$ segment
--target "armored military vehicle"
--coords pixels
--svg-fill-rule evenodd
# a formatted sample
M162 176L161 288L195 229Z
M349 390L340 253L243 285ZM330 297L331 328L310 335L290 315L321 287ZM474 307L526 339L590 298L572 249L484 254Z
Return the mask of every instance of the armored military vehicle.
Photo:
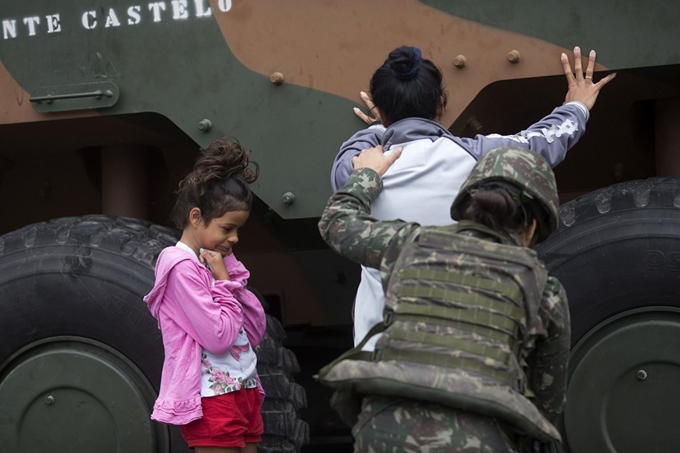
M259 199L236 252L252 273L250 284L259 291L268 311L268 334L259 349L259 370L268 396L263 410L267 429L261 452L317 451L351 443L347 428L339 428L328 406L328 393L312 382L311 374L351 344L351 313L358 268L331 253L319 238L315 224L330 193L329 168L340 143L364 125L351 113L373 72L394 47L414 44L442 68L450 98L443 124L458 136L517 132L561 104L567 89L558 56L576 46L599 51L596 79L612 69L619 75L600 95L585 136L556 170L562 201L560 230L540 249L543 260L568 289L573 330L568 407L560 424L564 439L562 451L577 453L674 451L680 443L675 418L680 408L680 180L680 162L674 141L680 137L680 3L665 0L638 1L424 0L322 1L226 0L41 0L29 1L0 0L0 269L0 439L3 452L185 452L179 432L148 420L158 388L163 355L160 332L141 299L152 285L154 260L160 250L178 238L167 222L173 191L203 145L225 135L238 137L261 167L261 179L253 188Z

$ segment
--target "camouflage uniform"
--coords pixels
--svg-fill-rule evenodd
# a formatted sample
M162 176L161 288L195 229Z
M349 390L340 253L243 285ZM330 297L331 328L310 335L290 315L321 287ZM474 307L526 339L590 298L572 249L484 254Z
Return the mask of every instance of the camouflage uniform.
M510 453L516 451L512 430L496 419L460 410L452 409L435 403L419 402L403 398L372 395L364 398L358 421L351 432L356 439L355 452L405 452L450 453L454 451L464 453Z
M498 429L498 420L510 423L517 432L517 416L532 419L532 423L522 425L522 431L535 438L559 440L559 435L552 425L565 404L567 362L569 347L569 322L567 302L562 286L555 278L549 277L532 250L523 248L518 234L510 232L502 234L465 220L455 227L422 227L418 224L399 221L377 221L370 217L370 203L382 190L381 177L371 169L361 169L353 174L345 187L332 197L319 223L320 232L330 246L344 256L364 265L379 269L386 291L386 313L397 309L404 296L402 285L405 272L414 267L414 262L436 262L438 247L447 247L457 253L456 264L473 263L472 270L454 272L473 281L479 273L490 282L506 269L511 274L518 268L513 260L501 261L501 268L491 268L486 265L496 255L510 257L511 252L536 269L517 277L523 291L518 306L525 305L517 316L518 329L511 350L499 341L487 348L489 339L474 332L462 332L452 327L432 326L427 323L401 322L401 332L414 332L428 338L455 334L457 344L513 356L502 365L481 355L482 363L457 367L454 361L471 362L468 351L437 350L446 355L446 373L418 362L421 351L402 351L403 355L382 358L381 353L400 348L400 338L390 337L389 329L396 327L399 322L394 322L379 341L372 361L346 360L334 363L322 370L321 381L346 393L381 394L388 397L397 395L420 400L418 392L409 393L411 387L389 387L390 380L404 380L424 388L430 386L482 400L482 406L467 404L469 399L440 399L425 391L425 398L434 404L405 400L376 412L374 396L365 401L355 429L357 451L409 451L406 445L423 443L433 436L438 449L422 447L422 451L514 451L518 437L511 439ZM493 151L479 162L452 208L454 219L472 190L484 180L482 172L494 172L489 166L499 166L495 173L512 175L515 169L530 171L544 165L553 179L547 183L554 193L554 178L546 163L538 156L521 151L505 150L505 160L495 158ZM434 251L429 259L413 255L414 244L432 239ZM474 429L456 420L471 416L463 407L497 417L480 417ZM557 208L556 194L547 207L553 214L549 225L538 233L542 238L555 228ZM443 430L433 432L424 426L428 418L446 420L450 433ZM505 403L506 411L486 410L496 397ZM367 374L384 380L376 387L357 378ZM522 192L523 199L535 199L538 192L534 188ZM478 288L468 288L473 304L481 297ZM405 405L409 407L415 418L403 417ZM414 423L429 432L413 432ZM425 355L438 348L429 343ZM512 387L503 387L496 379L507 381ZM539 294L530 294L531 287L538 288ZM538 427L529 432L525 426ZM536 181L539 186L547 181Z

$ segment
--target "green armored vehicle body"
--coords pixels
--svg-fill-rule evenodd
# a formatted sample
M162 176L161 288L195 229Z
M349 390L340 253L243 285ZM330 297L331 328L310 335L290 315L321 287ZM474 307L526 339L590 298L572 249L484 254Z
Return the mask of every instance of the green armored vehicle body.
M237 136L261 167L260 179L253 189L259 198L237 250L268 310L268 333L258 351L260 375L268 395L263 411L267 429L261 452L320 451L335 443L348 450L352 439L328 408L328 395L310 377L351 344L352 303L359 276L358 268L328 250L319 237L315 225L331 190L328 172L340 144L363 125L352 112L370 77L391 49L404 44L417 46L442 69L450 100L442 124L458 136L516 132L544 116L563 101L566 88L559 56L576 45L599 52L596 79L614 69L619 75L600 95L585 136L556 170L562 204L560 230L538 250L549 268L564 284L570 300L573 342L567 409L560 423L565 453L674 451L680 440L674 421L680 406L676 383L680 380L680 180L680 164L675 143L680 137L680 4L669 1L501 1L387 0L361 1L185 0L163 1L109 0L0 0L0 339L0 438L3 452L185 452L179 432L148 419L158 388L164 352L159 330L141 299L153 283L153 263L160 250L178 239L167 220L177 182L188 172L199 148L224 135Z

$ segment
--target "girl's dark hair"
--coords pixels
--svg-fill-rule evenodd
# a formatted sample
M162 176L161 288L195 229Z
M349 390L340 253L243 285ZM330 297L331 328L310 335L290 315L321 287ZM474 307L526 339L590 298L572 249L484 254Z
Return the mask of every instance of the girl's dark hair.
M403 46L392 51L384 63L374 74L370 82L370 91L373 102L379 110L385 125L389 125L404 118L417 117L433 120L437 117L439 110L446 106L446 93L443 83L442 73L430 60L422 59L420 50L416 47L409 47Z
M192 171L179 184L178 197L170 216L178 229L184 229L189 222L189 213L195 206L200 209L203 222L207 225L212 219L221 217L228 211L248 211L252 208L253 197L248 185L257 179L259 172L259 167L256 162L252 162L254 168L249 168L249 152L234 138L222 138L211 143L208 147L201 151Z
M463 216L466 220L470 220L488 227L493 230L498 231L509 230L520 231L533 220L532 210L519 207L506 188L500 186L492 183L490 184L481 186L471 197L470 203Z

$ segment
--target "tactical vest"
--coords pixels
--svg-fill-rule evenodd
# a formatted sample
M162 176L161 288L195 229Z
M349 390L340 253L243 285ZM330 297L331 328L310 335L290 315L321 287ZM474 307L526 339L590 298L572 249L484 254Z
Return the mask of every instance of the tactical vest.
M531 351L523 348L530 327L542 322L538 313L548 274L532 250L512 245L508 239L480 225L463 222L449 227L422 228L420 234L401 251L386 289L384 324L373 329L366 338L384 329L372 355L360 352L361 344L321 370L319 380L345 394L375 394L399 396L432 402L505 420L519 432L544 441L560 440L560 434L528 398L531 394L527 384L524 359ZM474 229L499 238L501 244L458 233L464 229Z

